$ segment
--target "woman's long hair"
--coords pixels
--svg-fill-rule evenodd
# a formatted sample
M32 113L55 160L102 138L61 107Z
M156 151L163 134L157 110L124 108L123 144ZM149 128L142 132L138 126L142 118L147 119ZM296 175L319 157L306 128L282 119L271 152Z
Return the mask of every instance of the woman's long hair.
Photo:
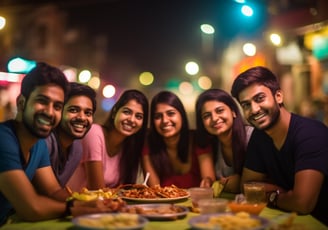
M182 118L182 126L180 132L180 136L178 144L178 157L180 161L184 163L188 162L189 146L189 125L186 112L184 107L181 101L178 96L173 93L169 91L161 91L152 98L150 112L150 127L148 136L149 156L156 172L160 179L173 174L173 169L169 160L165 144L163 138L157 131L155 127L154 120L157 105L161 103L169 105L175 108L180 114Z
M223 90L219 89L209 89L200 94L196 102L196 139L201 147L204 147L209 144L212 145L213 153L213 157L215 162L217 161L218 149L218 137L209 133L204 126L201 112L204 104L208 101L216 101L221 102L225 104L236 114L236 118L234 118L232 128L232 143L233 161L233 165L235 172L241 174L241 173L244 162L246 151L247 144L245 126L244 120L242 115L237 104L233 98L229 94Z
M142 151L146 135L148 122L149 105L148 100L145 95L141 92L137 90L131 89L123 92L119 99L115 104L110 112L109 116L105 122L103 126L106 130L111 130L115 129L114 122L117 112L121 107L125 105L131 100L136 100L142 106L143 114L143 121L141 129L133 135L126 137L123 143L122 151L122 155L119 164L119 183L124 184L135 183L137 176L139 167L139 163L141 160Z

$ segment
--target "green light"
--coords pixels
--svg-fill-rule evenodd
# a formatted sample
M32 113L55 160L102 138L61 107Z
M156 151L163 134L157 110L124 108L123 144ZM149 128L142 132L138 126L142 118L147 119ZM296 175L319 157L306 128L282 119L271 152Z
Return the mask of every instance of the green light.
M36 65L36 61L23 59L24 58L17 57L19 58L15 58L9 61L7 66L8 70L8 72L19 73L27 73L33 69Z

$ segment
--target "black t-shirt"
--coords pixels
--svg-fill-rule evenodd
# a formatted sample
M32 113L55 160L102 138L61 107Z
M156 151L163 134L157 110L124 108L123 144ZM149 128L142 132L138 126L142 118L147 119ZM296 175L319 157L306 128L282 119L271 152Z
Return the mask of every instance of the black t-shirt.
M265 174L271 179L273 183L287 190L293 189L295 173L301 170L310 169L318 170L323 173L325 177L317 204L312 214L315 217L319 219L327 225L328 223L328 183L327 179L328 173L328 128L322 123L318 121L292 114L287 136L285 142L280 150L275 147L273 141L264 131L254 130L249 142L246 156L245 167L252 170Z

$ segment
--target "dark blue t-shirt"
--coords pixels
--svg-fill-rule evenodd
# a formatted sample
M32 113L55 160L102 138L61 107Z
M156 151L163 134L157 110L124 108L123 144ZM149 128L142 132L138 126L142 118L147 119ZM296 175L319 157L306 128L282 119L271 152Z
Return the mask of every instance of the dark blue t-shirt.
M325 177L317 203L312 215L326 224L328 223L328 183L327 179L328 175L328 128L322 123L318 121L292 114L290 124L285 142L280 150L275 147L273 141L264 131L254 130L249 142L245 164L246 168L265 174L271 179L273 183L287 190L293 190L295 173L301 170L311 169L319 171L323 173Z
M30 150L30 158L28 164L24 167L22 155L18 139L16 137L12 120L1 123L0 124L0 173L7 171L14 170L23 170L31 182L35 173L37 169L50 165L49 155L47 147L44 139L40 139ZM8 214L13 208L7 199L3 195L0 191L0 227L4 222Z

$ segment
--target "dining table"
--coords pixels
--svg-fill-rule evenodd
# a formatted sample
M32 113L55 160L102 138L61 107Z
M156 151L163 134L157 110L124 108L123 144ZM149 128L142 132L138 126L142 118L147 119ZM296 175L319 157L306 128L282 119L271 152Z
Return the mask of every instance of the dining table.
M44 221L33 222L17 221L6 224L0 228L2 230L19 230L21 229L28 230L76 230L81 229L74 224L71 217L55 219ZM170 229L183 230L188 230L193 229L189 222L192 218L201 215L201 214L195 212L189 211L185 217L181 218L165 220L149 220L143 228L145 230L166 230ZM297 215L292 223L294 223L300 226L305 230L328 230L328 227L310 215ZM261 217L268 219L269 222L273 222L284 216L288 215L288 213L277 209L273 209L265 207L259 215ZM192 204L190 198L174 201L174 204L181 206L185 206L192 210ZM230 200L234 198L234 194L229 194L225 193L221 194L221 198L225 198ZM129 201L128 204L132 204ZM137 202L133 202L134 205Z

